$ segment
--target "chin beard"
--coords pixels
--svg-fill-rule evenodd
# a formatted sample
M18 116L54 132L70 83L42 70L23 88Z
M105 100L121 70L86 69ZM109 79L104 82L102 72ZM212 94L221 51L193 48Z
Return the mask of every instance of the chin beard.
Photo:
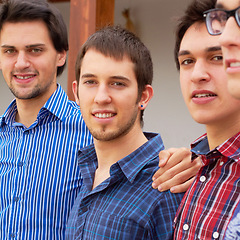
M10 88L10 90L15 97L15 98L24 100L31 99L35 98L41 94L41 92L39 88L35 89L31 92L27 94L23 95L22 94L18 92L13 89Z

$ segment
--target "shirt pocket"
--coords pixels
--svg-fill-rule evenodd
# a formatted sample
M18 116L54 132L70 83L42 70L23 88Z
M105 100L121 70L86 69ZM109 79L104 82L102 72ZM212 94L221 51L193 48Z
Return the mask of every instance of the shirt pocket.
M81 232L76 233L76 238L78 234L82 235L82 239L105 239L128 240L148 239L148 231L142 226L140 226L138 222L128 217L120 216L106 212L102 212L92 212L87 215Z

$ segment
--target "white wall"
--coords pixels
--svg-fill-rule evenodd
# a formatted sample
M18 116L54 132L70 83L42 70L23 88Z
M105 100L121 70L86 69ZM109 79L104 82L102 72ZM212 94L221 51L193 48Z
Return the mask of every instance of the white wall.
M144 130L149 131L153 131L161 133L163 139L166 147L174 147L189 146L189 143L205 132L204 127L194 122L190 116L182 98L179 83L179 77L175 65L173 57L174 35L175 17L180 15L185 7L191 0L115 0L115 23L120 24L124 26L125 20L121 13L124 8L131 8L131 16L137 30L137 34L151 51L154 64L154 78L153 85L155 94L150 104L145 112L144 121L145 123ZM0 115L4 112L9 103L13 97L9 91L1 75L0 80L1 87L0 90L1 101L0 106ZM63 14L68 25L69 23L69 2L55 4ZM58 80L65 90L67 90L67 72L66 70L59 80Z

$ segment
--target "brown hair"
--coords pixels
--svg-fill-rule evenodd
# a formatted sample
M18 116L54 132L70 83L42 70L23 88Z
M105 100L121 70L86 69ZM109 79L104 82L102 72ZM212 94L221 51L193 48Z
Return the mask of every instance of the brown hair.
M176 36L174 52L175 61L178 71L180 67L178 59L178 55L180 47L181 42L185 34L189 27L191 27L195 22L203 23L205 22L205 18L203 16L203 12L210 9L215 7L216 0L193 0L190 4L185 11L184 15L178 19L178 22L176 30Z
M77 57L75 68L75 73L76 81L79 83L81 68L82 61L86 53L90 49L94 49L106 56L109 56L113 58L118 60L122 60L125 55L134 63L134 70L138 85L138 102L146 85L151 85L153 78L153 66L151 56L149 51L147 48L137 36L131 32L119 26L108 26L98 31L89 37L87 41L83 45ZM143 109L141 115L141 122L142 124Z
M68 45L68 35L66 26L62 16L58 9L53 6L49 4L44 0L5 0L0 6L0 31L1 31L3 24L7 22L12 22L12 23L28 21L41 20L45 23L48 29L50 37L53 43L55 50L58 52L68 51L69 46ZM57 72L57 76L61 75L63 71L66 63L62 66L58 67Z

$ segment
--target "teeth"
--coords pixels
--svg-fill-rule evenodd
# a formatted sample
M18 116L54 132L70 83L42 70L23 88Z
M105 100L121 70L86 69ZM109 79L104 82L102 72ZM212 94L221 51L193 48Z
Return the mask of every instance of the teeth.
M33 76L17 76L16 74L16 78L23 80L31 78Z
M114 114L110 113L99 113L95 114L96 117L101 118L109 118L114 116Z
M197 94L193 96L196 98L200 98L209 97L216 96L213 94Z
M240 67L240 62L232 62L234 63L230 63L230 67Z

